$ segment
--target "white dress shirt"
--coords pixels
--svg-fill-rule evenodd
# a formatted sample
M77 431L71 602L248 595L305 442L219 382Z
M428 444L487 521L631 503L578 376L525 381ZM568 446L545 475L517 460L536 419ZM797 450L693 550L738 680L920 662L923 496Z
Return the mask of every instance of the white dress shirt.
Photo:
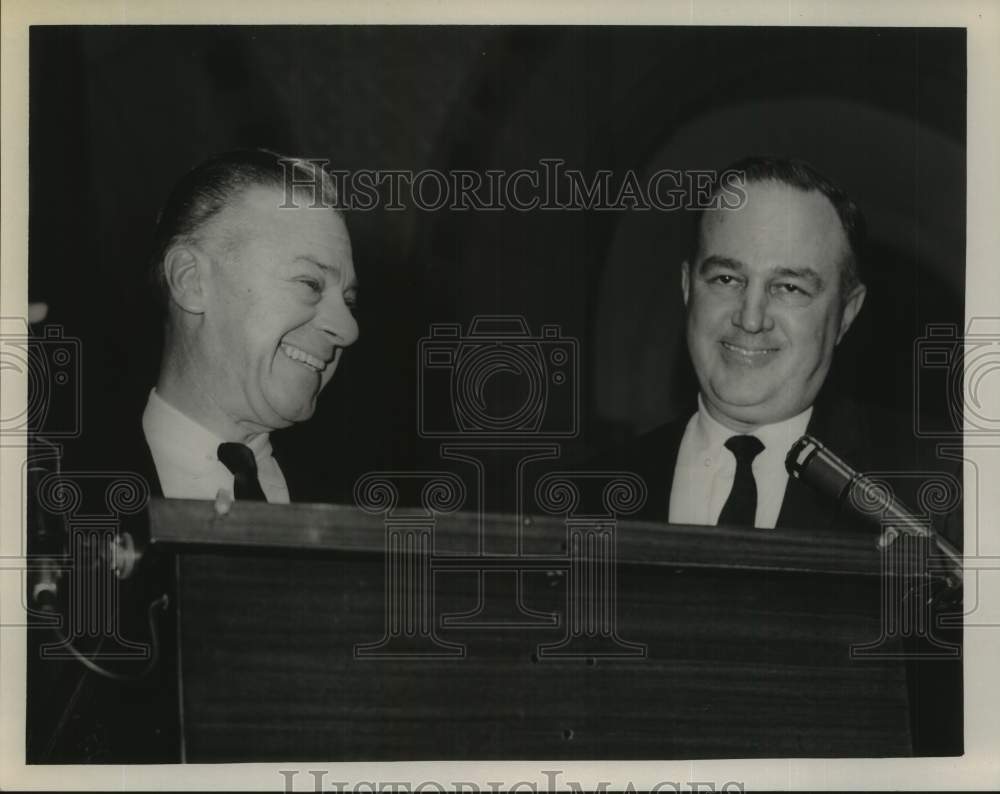
M699 394L698 409L688 422L679 449L670 496L669 523L715 525L732 488L736 467L735 455L724 446L727 439L738 433L724 426L709 415ZM788 478L784 463L788 450L806 430L812 411L811 407L799 415L775 424L759 427L752 434L764 444L764 448L753 461L752 467L757 489L756 528L774 528L781 509Z
M234 475L217 457L218 445L224 441L159 397L154 387L150 393L142 419L143 431L153 459L164 496L169 498L214 499L221 488L233 494ZM253 438L247 445L253 452L256 460L259 483L269 503L289 503L289 496L286 481L273 455L268 433Z

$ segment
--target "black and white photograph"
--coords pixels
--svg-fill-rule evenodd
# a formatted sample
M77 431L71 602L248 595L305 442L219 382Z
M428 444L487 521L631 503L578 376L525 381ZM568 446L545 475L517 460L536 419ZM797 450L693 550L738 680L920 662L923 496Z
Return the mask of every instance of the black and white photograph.
M1000 546L994 530L1000 414L1000 296L996 287L998 7L958 2L949 14L922 3L851 16L835 4L765 5L739 19L717 3L574 14L550 3L520 17L379 5L202 13L102 6L93 19L19 10L4 57L3 572L4 787L11 790L180 787L321 791L671 790L994 788L1000 784L994 717Z

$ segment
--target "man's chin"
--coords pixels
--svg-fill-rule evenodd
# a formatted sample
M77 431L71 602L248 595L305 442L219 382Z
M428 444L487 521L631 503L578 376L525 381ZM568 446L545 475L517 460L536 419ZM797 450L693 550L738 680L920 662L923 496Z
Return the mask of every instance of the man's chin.
M756 427L778 423L797 415L808 407L765 399L757 401L750 401L745 395L733 396L726 400L716 398L711 401L712 414L722 414L716 418L729 426L736 425L752 426Z
M780 407L773 402L773 395L750 390L713 390L713 395L709 402L715 410L713 413L718 413L736 423L757 425L768 424L774 421L773 417L781 413Z
M314 415L316 406L316 397L306 399L294 400L277 400L269 401L269 420L267 424L276 430L287 427L307 421Z
M766 382L760 382L752 378L726 378L709 381L709 391L713 397L713 401L720 405L730 406L734 409L752 411L761 408L765 408L768 403L773 401L781 390L775 388L774 382L771 378Z
M302 423L311 419L315 412L315 402L311 402L308 406L304 406L294 411L290 411L286 413L282 417L286 422L285 426Z

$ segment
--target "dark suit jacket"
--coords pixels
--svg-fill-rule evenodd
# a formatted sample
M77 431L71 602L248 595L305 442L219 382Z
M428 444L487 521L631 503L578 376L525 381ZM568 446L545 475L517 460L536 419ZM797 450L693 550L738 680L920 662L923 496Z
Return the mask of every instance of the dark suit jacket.
M28 761L35 763L168 763L181 761L177 656L175 565L174 555L158 547L147 548L133 575L118 585L117 629L124 640L154 645L149 619L155 620L157 664L139 680L112 680L85 668L75 660L39 660L38 648L55 637L41 628L33 632L35 645L29 658ZM141 476L148 485L150 497L163 496L151 453L142 432L140 420L145 401L133 400L129 432L96 424L86 428L92 436L61 466L66 478L73 481L75 472L104 476L77 478L84 488L96 483L95 502L101 502L103 483L120 474ZM144 547L149 533L147 513L143 511L135 515L122 516L120 529L128 532ZM133 676L145 666L145 660L107 661L94 657L98 664L113 672ZM300 489L294 478L289 478L278 444L273 452L286 477L291 500L296 500ZM113 640L96 649L83 638L76 641L84 655L110 650ZM164 594L168 601L165 609L148 610Z
M917 478L887 478L899 498L908 506L919 511L917 492L924 479L918 475L943 472L961 480L961 467L956 462L938 459L935 449L916 438L909 422L851 401L828 397L816 403L807 431L860 472L898 472L916 474ZM911 728L916 755L954 755L962 752L962 659L921 661L917 658L907 662L907 673L911 702ZM643 477L649 490L646 505L638 517L646 520L668 522L670 492L678 451L694 406L690 411L594 462L587 467L631 471ZM853 517L848 508L841 507L795 478L790 477L777 523L777 527L865 532L875 537L879 527ZM935 528L960 550L962 546L962 500L945 516L935 516ZM937 639L956 644L962 643L962 629L935 629ZM926 652L926 640L918 637L908 640L905 647L916 654Z
M906 421L849 400L830 396L817 401L806 431L822 442L854 468L862 472L923 472L953 469L945 462L933 460L933 453L921 447ZM647 484L648 494L646 505L637 517L648 520L666 522L668 518L670 495L679 448L688 422L695 409L692 405L691 411L613 451L595 463L601 467L631 471L641 476ZM789 479L777 524L780 528L851 529L874 531L843 508L795 478ZM897 496L914 506L918 479L909 482L899 479L892 483Z

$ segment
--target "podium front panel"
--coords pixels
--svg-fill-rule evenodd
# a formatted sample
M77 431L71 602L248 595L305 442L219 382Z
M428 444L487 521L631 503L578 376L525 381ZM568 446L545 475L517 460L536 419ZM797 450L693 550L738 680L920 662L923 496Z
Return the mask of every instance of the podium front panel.
M413 586L413 570L428 571L417 548L397 572L382 553L293 549L188 547L178 551L178 604L184 757L189 762L324 760L625 759L888 756L912 752L905 665L886 654L852 659L851 646L878 643L882 634L880 578L873 574L672 564L652 553L647 561L619 561L614 568L613 597L597 602L573 601L573 572L565 565L504 566L503 559L476 567L444 559L430 569L426 603L391 609L394 588Z

